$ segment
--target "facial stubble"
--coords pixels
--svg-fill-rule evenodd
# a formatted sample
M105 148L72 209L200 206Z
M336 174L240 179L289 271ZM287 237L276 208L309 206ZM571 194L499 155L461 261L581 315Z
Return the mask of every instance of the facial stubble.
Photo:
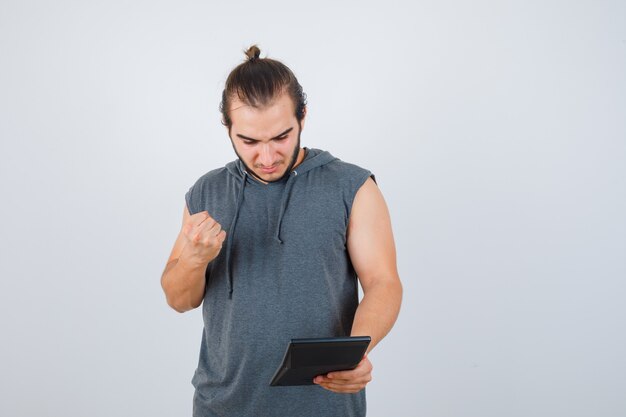
M235 153L244 166L247 172L251 175L260 180L264 182L271 183L277 182L282 180L289 175L293 168L297 160L298 155L300 150L300 145L301 127L299 122L299 127L296 146L292 154L291 159L288 166L283 175L279 178L275 180L269 181L259 177L246 163L243 159L238 153L233 141L231 137L231 144Z

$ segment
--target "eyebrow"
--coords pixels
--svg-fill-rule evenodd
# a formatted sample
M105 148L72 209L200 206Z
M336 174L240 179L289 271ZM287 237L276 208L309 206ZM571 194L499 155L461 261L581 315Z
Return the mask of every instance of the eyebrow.
M292 130L293 130L293 127L290 127L278 135L270 139L270 140L279 138L280 137L288 133ZM240 137L240 138L252 141L259 142L260 140L248 137L244 135L237 133L236 136Z

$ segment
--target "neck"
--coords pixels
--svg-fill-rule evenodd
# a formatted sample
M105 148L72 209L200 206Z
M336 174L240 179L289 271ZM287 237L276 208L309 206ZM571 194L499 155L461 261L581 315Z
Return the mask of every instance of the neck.
M298 166L304 159L306 155L306 152L304 148L300 148L297 156L296 161L292 168L292 170Z

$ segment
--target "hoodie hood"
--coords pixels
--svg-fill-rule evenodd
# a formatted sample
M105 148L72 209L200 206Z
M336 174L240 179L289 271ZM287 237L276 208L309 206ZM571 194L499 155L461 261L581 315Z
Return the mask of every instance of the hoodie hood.
M281 199L279 215L276 229L274 236L278 243L283 244L281 233L282 221L288 206L292 188L298 177L301 176L311 170L327 164L338 159L328 152L313 148L309 149L305 147L305 158L301 163L292 169L289 175L280 180L280 182L286 182ZM226 240L226 261L227 275L229 282L229 298L232 298L233 286L233 280L231 262L232 241L233 242L240 210L244 197L245 188L248 181L260 182L254 177L247 172L242 160L238 159L227 164L226 169L228 173L236 178L240 188L238 189L235 212L228 233Z

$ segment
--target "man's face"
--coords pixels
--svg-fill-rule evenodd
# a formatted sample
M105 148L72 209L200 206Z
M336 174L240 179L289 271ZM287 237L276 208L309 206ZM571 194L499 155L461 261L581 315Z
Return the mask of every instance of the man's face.
M295 115L294 103L287 94L282 94L269 105L263 108L254 108L243 103L236 98L231 102L230 116L232 123L230 136L235 152L245 165L249 171L262 180L270 182L280 179L290 167L295 158L300 157L299 138L304 122L304 117L299 125Z

